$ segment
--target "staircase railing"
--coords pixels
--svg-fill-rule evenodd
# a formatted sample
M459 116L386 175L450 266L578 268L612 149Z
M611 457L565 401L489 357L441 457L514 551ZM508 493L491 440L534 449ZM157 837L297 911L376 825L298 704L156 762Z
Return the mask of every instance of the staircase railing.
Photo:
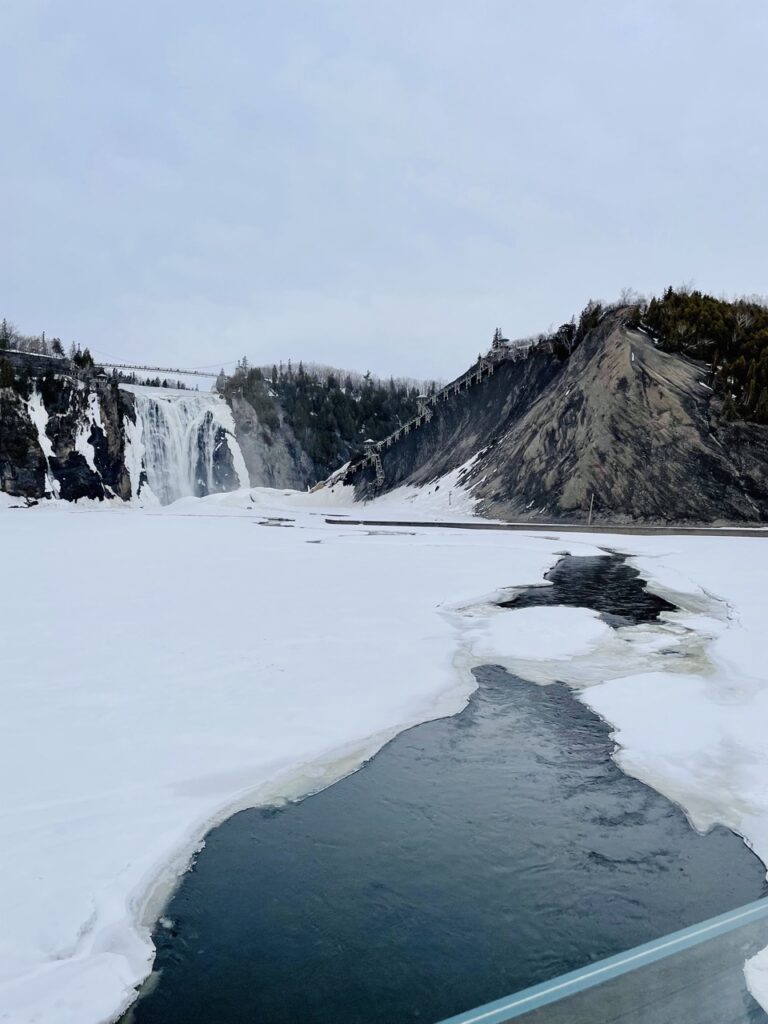
M433 415L433 410L440 404L480 383L493 375L497 365L501 363L525 358L535 345L530 344L495 348L482 357L467 371L432 395L420 397L419 413L385 438L377 442L367 442L365 454L358 460L350 464L345 473L347 478L368 467L374 467L376 474L376 488L381 488L385 480L380 454L400 441L412 431L420 428L430 421Z

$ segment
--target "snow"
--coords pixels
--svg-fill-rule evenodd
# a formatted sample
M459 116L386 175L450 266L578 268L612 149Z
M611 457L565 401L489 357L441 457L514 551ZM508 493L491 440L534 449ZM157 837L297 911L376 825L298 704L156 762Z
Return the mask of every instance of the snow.
M0 560L5 574L0 618L14 643L6 645L0 703L0 1020L5 1024L92 1024L115 1019L153 963L149 929L161 913L167 893L209 827L239 807L310 793L353 769L404 726L461 709L474 685L469 669L488 660L527 670L542 684L557 678L566 682L615 728L620 766L681 803L697 828L719 821L738 831L768 862L768 753L765 742L768 683L764 667L768 544L752 538L621 536L332 525L327 516L432 521L450 487L345 508L349 493L304 493L248 489L144 509L89 508L48 502L29 510L0 506ZM653 586L683 608L657 624L612 631L587 609L555 608L500 610L493 603L520 585L537 584L563 551L591 555L602 547L626 551ZM768 968L763 957L751 961L746 973L752 991L768 1005ZM88 552L74 573L71 551Z
M380 512L394 509L402 518L407 518L409 509L421 513L431 513L442 518L447 514L452 517L463 514L468 517L473 513L478 502L462 484L477 457L473 456L469 461L435 481L420 487L404 485L382 495L372 503L376 509L376 519Z
M90 437L93 426L97 426L104 432L104 425L102 420L98 396L95 392L89 392L88 397L89 417L81 422L75 440L75 450L80 453L93 473L100 476L99 472L95 464L95 451L90 441Z
M137 503L140 499L142 504L160 504L145 481L142 487L142 473L144 466L145 449L143 439L142 423L138 416L133 421L129 416L125 416L123 422L125 437L125 450L124 459L131 483L131 503Z
M415 512L420 520L439 520L466 521L477 518L474 514L478 501L465 484L468 474L478 456L473 456L454 470L423 486L404 485L387 492L372 500L359 503L355 501L353 486L344 486L334 480L341 475L341 470L330 477L325 488L311 492L311 502L318 506L345 506L351 518L388 518L406 520L412 518Z
M600 620L598 614L588 609L566 607L520 608L511 615L508 609L489 608L481 633L472 645L473 654L479 661L491 659L511 650L517 659L552 659L559 661L590 653L611 634L611 628Z
M46 491L56 497L59 493L59 483L55 478L50 469L50 460L54 455L52 443L47 434L48 415L41 395L37 389L34 389L27 403L29 416L37 431L39 444L46 461Z
M18 496L13 496L4 491L0 491L0 509L15 508L24 508L28 502L26 498Z
M217 502L197 501L201 514L48 508L5 512L0 535L5 576L3 620L15 641L6 654L0 723L0 779L4 780L0 843L0 1019L80 1024L107 1019L125 1006L150 967L152 953L147 926L161 909L156 886L166 889L213 821L240 804L314 788L355 766L399 729L436 714L459 709L473 685L453 664L460 647L460 617L444 606L447 599L471 600L478 586L487 592L499 583L498 546L489 537L428 536L414 548L412 535L331 529L314 513L283 509L296 525L281 529L259 527L251 515L216 516ZM516 543L508 548L515 582L536 582L553 559L548 548ZM81 573L72 573L71 550L92 552ZM414 571L424 586L408 585Z
M745 966L745 976L749 990L765 1009L768 992L768 948L765 948L750 959Z

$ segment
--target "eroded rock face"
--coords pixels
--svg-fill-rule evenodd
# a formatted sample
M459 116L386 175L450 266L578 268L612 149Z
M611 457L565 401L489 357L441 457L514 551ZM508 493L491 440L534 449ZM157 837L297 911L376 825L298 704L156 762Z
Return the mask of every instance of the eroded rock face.
M94 459L96 467L104 483L114 495L124 500L129 500L132 496L130 476L125 463L126 449L125 424L127 419L135 423L136 415L133 396L129 393L111 385L104 385L97 391L103 427L93 426L89 439L95 453Z
M503 364L489 380L437 407L431 422L381 454L387 487L426 483L478 456L464 479L480 502L479 510L492 517L514 519L538 516L583 521L594 495L594 520L666 522L768 521L768 427L748 424L728 425L720 421L721 404L706 385L706 370L690 360L660 351L646 335L627 328L620 313L606 317L565 363L543 353L534 353L525 362ZM368 469L354 478L360 497L373 493L374 474Z
M213 474L212 484L214 493L234 490L241 485L236 471L227 433L222 427L218 426L215 431L214 450L214 457L212 466ZM196 475L199 482L206 477L206 471L204 466L203 447L202 440L198 439L198 467ZM196 496L204 496L208 491L204 488L199 488ZM213 418L210 414L206 427L210 427Z
M59 482L59 496L67 500L76 500L85 497L99 500L114 496L127 500L131 497L130 479L125 464L125 437L122 418L129 412L129 402L123 392L109 382L87 384L62 379L51 393L44 396L49 417L46 432L52 444L53 454L49 461L52 477ZM87 453L90 447L94 451L90 461Z
M46 461L38 440L37 431L29 418L26 404L16 392L9 388L1 388L0 393L0 490L15 496L27 498L40 498L45 492Z
M10 494L30 498L40 498L49 494L52 486L61 498L72 500L83 498L102 499L115 496L127 501L131 496L130 477L125 464L125 442L124 417L135 418L131 397L108 382L83 382L61 375L44 383L35 381L33 395L28 400L9 387L0 391L0 489ZM32 410L35 403L41 406L44 437L40 436L38 424ZM51 453L47 458L43 447Z
M250 403L241 396L233 395L230 402L236 429L236 434L246 465L252 485L279 488L304 489L308 484L316 482L317 476L311 461L299 444L295 436L281 414L278 426L273 429L262 423Z

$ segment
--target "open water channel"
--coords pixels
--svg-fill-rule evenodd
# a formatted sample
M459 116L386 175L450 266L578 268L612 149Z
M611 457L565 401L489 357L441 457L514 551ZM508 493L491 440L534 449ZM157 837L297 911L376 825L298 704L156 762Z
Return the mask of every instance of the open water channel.
M763 866L737 836L722 828L696 834L678 806L616 768L608 727L560 684L540 687L491 665L476 670L478 687L465 710L455 716L417 726L399 735L357 772L320 793L288 806L242 811L215 830L170 903L154 937L158 949L155 980L129 1016L137 1024L428 1024L766 895ZM596 608L613 627L652 619L671 606L644 590L643 582L619 555L594 558L565 557L549 575L551 586L526 588L508 608L557 603ZM768 1021L744 989L734 995L752 1021Z

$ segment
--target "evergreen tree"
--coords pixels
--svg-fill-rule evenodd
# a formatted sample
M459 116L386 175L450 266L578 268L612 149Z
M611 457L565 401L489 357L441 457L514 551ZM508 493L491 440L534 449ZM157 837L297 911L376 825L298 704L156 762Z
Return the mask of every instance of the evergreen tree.
M727 394L723 405L722 418L727 422L734 421L737 417L737 412L736 405L731 394Z
M651 299L642 318L642 326L652 334L661 348L707 362L709 371L708 379L717 392L724 395L724 411L732 419L742 416L748 419L756 418L762 389L768 386L768 304L751 298L728 301L704 294L697 290L670 288L666 289L661 299Z
M23 367L19 374L14 376L13 382L13 386L16 391L22 398L27 399L31 396L33 388L33 383L31 375L27 367Z

